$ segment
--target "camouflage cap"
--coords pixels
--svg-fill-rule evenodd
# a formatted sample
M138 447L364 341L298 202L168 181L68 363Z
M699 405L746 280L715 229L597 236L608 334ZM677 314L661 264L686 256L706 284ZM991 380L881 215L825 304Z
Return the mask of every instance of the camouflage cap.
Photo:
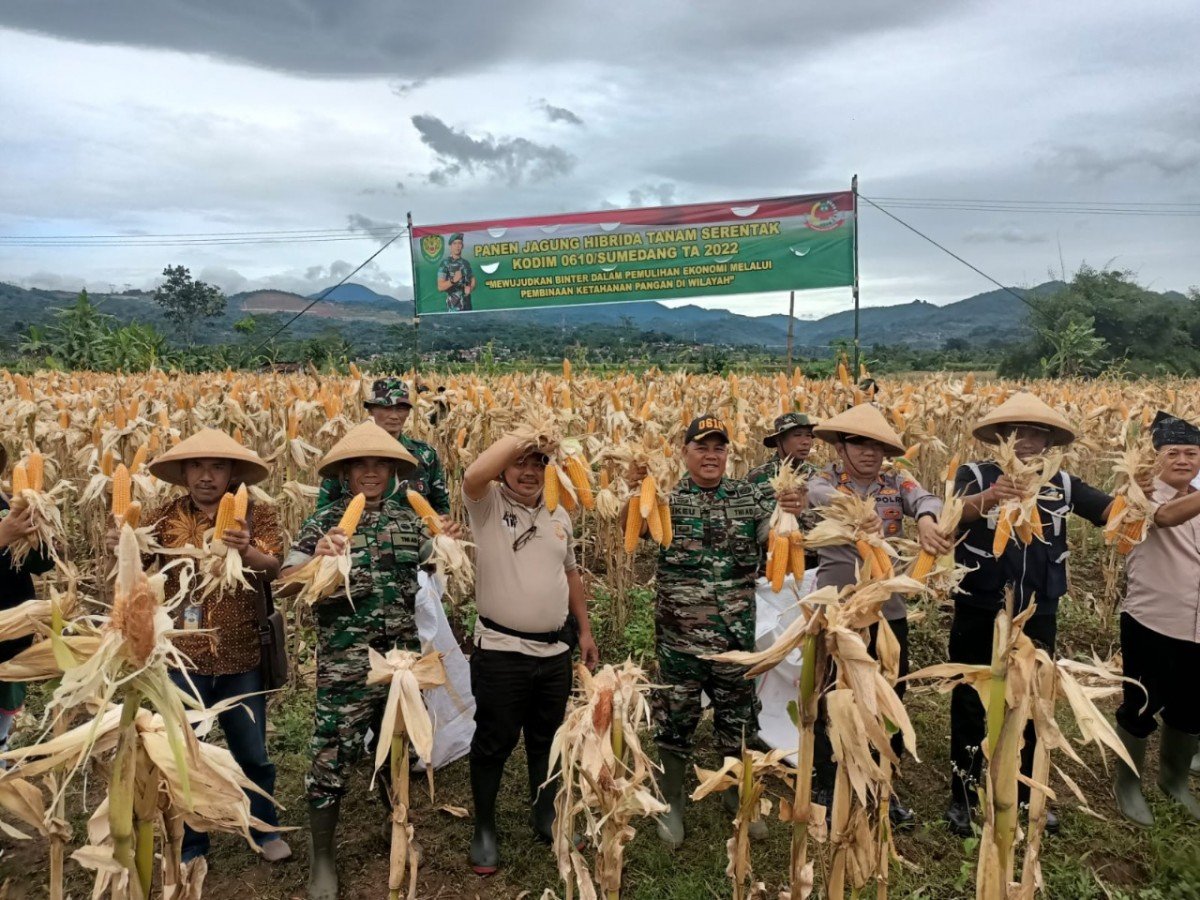
M800 412L792 412L777 417L774 421L774 430L763 438L763 445L769 448L777 447L779 438L789 431L796 428L812 428L818 423L806 413Z
M370 392L364 402L365 407L378 406L388 407L397 406L404 406L413 407L407 386L401 378L390 377L376 380L372 385Z
M455 232L450 235L447 244L452 243L456 241L463 241L464 237L463 233L459 232Z

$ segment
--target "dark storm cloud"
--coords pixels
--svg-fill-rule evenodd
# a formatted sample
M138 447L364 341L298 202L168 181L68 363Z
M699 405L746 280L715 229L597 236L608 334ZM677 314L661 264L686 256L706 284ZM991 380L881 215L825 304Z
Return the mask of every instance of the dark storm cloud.
M453 128L432 114L412 116L412 123L419 133L421 141L438 155L438 166L427 174L428 181L440 185L447 185L463 174L485 173L514 186L525 179L535 182L570 173L575 163L574 158L560 147L536 143L523 137L495 138L489 135L479 138Z
M553 105L543 98L538 101L538 108L545 114L549 121L554 122L560 122L577 126L584 126L584 120L569 109Z
M79 41L198 53L275 70L331 76L394 75L404 83L436 73L470 73L507 60L631 62L674 66L688 61L714 67L768 59L773 52L793 47L797 34L815 51L834 41L902 26L915 27L956 6L948 0L908 5L885 0L813 5L787 0L763 0L747 13L733 13L716 4L702 12L689 0L661 0L653 5L626 0L605 5L602 11L580 6L576 15L550 0L510 0L501 6L486 0L460 0L454 3L397 3L393 0L178 0L56 0L52 2L0 1L0 26Z

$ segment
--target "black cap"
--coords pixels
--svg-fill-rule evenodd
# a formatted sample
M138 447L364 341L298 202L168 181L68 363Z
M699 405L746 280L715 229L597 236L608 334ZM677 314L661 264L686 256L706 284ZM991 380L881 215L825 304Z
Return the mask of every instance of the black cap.
M452 243L456 241L464 241L464 234L460 232L456 232L451 234L449 238L448 243Z
M1154 448L1159 449L1166 445L1200 445L1200 428L1182 419L1160 410L1156 415L1151 425L1151 437Z
M718 436L727 443L729 439L725 425L717 416L710 414L705 414L694 419L688 427L685 433L684 444L701 440L710 436Z

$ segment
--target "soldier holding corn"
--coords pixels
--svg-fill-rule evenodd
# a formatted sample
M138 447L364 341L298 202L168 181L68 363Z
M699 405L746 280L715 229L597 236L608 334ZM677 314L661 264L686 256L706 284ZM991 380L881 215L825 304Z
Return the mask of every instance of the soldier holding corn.
M279 573L284 538L277 514L268 504L249 503L245 515L225 527L216 520L223 496L265 479L270 472L261 457L221 431L206 428L158 456L147 466L151 475L187 490L146 515L157 545L172 550L204 547L207 533L222 525L222 533L211 536L241 554L251 586L202 595L199 584L192 584L189 595L175 608L176 627L185 631L174 643L191 661L187 674L172 672L174 682L208 706L237 697L253 694L218 717L229 749L247 776L269 796L274 792L276 770L266 751L266 714L259 628L267 583ZM274 863L291 857L291 848L276 832L254 832L264 858ZM209 835L185 827L181 856L185 863L209 851ZM278 824L275 806L267 797L250 793L251 814L271 827ZM180 588L180 570L174 567L167 573L166 596L174 596ZM116 547L118 532L114 527L107 536L110 550ZM158 563L162 565L177 557L160 553Z
M1074 513L1099 526L1104 526L1113 497L1062 471L1038 500L1039 515L1044 525L1043 538L1024 544L1010 540L1000 558L992 555L997 507L1006 500L1021 499L1021 492L995 461L983 460L962 465L955 475L955 491L964 496L955 561L971 570L961 582L949 636L949 661L984 665L991 660L994 621L1005 602L1005 589L1013 589L1016 614L1034 602L1037 608L1024 627L1025 635L1053 655L1056 641L1058 601L1067 592L1067 514ZM957 686L951 696L951 800L945 815L951 831L967 837L972 833L971 812L977 800L976 786L980 776L985 723L984 707L972 687ZM1023 462L1034 459L1052 447L1069 445L1075 438L1074 429L1064 417L1031 393L1018 392L978 422L972 433L981 442L994 445L1011 437L1017 457ZM1026 732L1022 756L1022 773L1031 773L1036 735L1031 723ZM1058 819L1048 808L1046 830L1057 831ZM1027 802L1029 789L1020 785L1020 802Z
M753 469L746 475L746 480L761 487L764 491L773 496L770 480L776 476L784 464L794 467L799 474L810 477L819 471L819 467L807 461L814 442L813 429L817 423L807 414L802 412L792 412L779 416L774 420L773 431L765 436L762 441L764 446L775 451L775 457ZM815 573L818 560L816 552L810 550L805 553L806 570ZM800 517L801 527L806 530L816 523L817 516L810 510Z
M388 494L402 497L407 489L412 489L424 496L439 515L450 515L450 496L443 467L435 449L427 443L405 434L403 430L413 407L409 391L403 380L394 376L375 380L364 404L373 422L397 440L416 459L417 467L402 481L394 481L389 484ZM322 480L316 508L320 509L345 496L347 492L345 483L336 476Z
M839 414L814 429L815 436L832 444L839 458L809 482L809 501L816 509L827 505L839 493L873 498L879 528L885 539L901 535L904 516L916 520L918 540L922 548L937 557L950 551L953 545L937 528L941 501L922 487L913 477L901 470L882 472L884 458L904 455L903 442L875 405L860 404ZM854 583L858 558L852 545L820 548L816 587L834 586L841 588ZM828 807L833 791L834 767L831 748L822 723L817 725L814 755L817 801ZM899 675L903 678L908 672L908 614L903 598L896 594L883 606L883 614L900 647ZM910 824L914 814L894 796L888 810L894 827ZM893 737L893 748L899 756L904 747L898 734ZM873 654L878 626L872 626L870 650ZM902 698L906 682L896 684L896 693Z
M729 435L722 421L712 414L693 419L684 435L684 460L688 473L669 497L672 541L659 551L655 611L660 688L652 700L663 774L659 786L670 809L658 821L659 838L676 847L683 841L684 782L701 713L701 693L708 695L714 708L714 748L723 756L739 756L743 745L758 747L758 702L753 681L745 679L744 667L704 660L705 655L755 648L755 581L760 562L760 544L766 540L775 503L794 515L804 511L804 492L795 489L773 498L755 484L726 477ZM641 483L646 473L637 467L626 474L632 488ZM730 811L737 807L736 791L722 795ZM758 837L766 831L761 821L752 831Z
M285 562L284 577L317 556L339 556L349 547L349 596L344 586L314 608L317 628L317 690L311 768L305 780L311 828L309 897L313 900L335 900L337 893L335 837L341 798L345 791L345 765L360 756L367 728L378 729L388 691L387 685L367 686L368 646L383 654L394 647L416 651L421 650L415 619L418 565L425 534L421 520L403 500L388 494L393 481L406 478L418 463L401 444L371 421L354 428L327 453L317 471L322 478L336 478L348 487L348 494L316 512L303 525ZM365 506L358 521L342 521L357 494L363 494ZM457 537L461 529L447 518L442 529Z

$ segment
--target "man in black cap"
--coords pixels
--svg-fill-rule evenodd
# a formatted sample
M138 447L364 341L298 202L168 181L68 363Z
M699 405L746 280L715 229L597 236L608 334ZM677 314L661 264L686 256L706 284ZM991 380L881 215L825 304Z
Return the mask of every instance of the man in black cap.
M1200 733L1200 699L1192 680L1200 666L1200 493L1191 483L1200 473L1200 428L1160 410L1151 426L1151 438L1158 455L1153 487L1145 491L1154 508L1145 540L1134 547L1127 557L1127 590L1120 617L1121 650L1125 683L1123 701L1116 714L1117 732L1137 768L1136 772L1118 758L1114 786L1118 808L1131 822L1149 827L1155 820L1142 792L1141 776L1148 738L1161 724L1158 775L1159 788L1193 818L1200 818L1200 803L1189 789L1189 771Z
M446 293L447 309L454 311L468 311L472 310L471 297L476 285L476 279L471 264L462 257L464 238L462 233L455 233L450 236L448 245L450 254L439 267L437 284L438 290Z

